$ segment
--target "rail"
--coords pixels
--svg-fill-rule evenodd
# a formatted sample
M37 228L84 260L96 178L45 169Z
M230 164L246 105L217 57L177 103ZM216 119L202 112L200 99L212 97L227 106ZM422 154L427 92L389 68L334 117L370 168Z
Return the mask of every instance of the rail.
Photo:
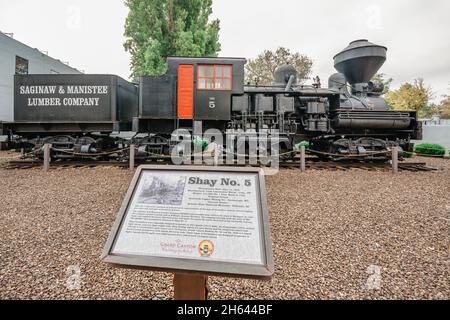
M361 154L339 154L307 149L306 152L315 155L320 155L334 157L353 159L362 158L371 156L382 155L386 155L391 154L391 150L372 152L368 152ZM70 151L51 147L51 150L62 153L75 156L86 157L97 157L106 156L114 154L119 154L130 150L130 147L105 152L97 153L83 153ZM0 160L23 159L29 156L35 155L35 152L28 152L19 156L13 157L1 157ZM232 155L238 157L245 157L256 156L253 154L242 154L229 151L225 149L224 154ZM160 154L144 151L147 155L164 159L169 159L173 156ZM299 154L301 150L294 150L286 152L277 155L281 157L293 154ZM419 156L434 157L444 157L444 155L437 155L418 153L416 152L412 154ZM199 153L194 153L189 156L195 157L198 156L203 156L208 153L203 152ZM444 149L430 148L422 148L428 150L438 150L442 151ZM449 149L445 149L446 151Z
M374 163L352 162L326 162L310 160L305 163L309 170L320 170L345 171L353 169L357 169L369 171L388 171L392 168L389 163ZM64 161L58 162L52 162L51 168L88 168L110 166L108 167L128 168L130 164L126 161ZM28 169L41 167L44 161L36 160L17 160L7 162L2 165L4 169ZM426 165L426 163L417 162L406 162L402 163L399 163L399 169L403 171L422 172L436 171L437 169ZM300 169L300 164L296 161L281 161L279 164L281 168L290 169ZM158 163L170 165L170 161L164 161L160 162ZM247 165L251 165L249 162L244 164L236 164L240 166ZM142 162L141 164L150 163L148 162Z

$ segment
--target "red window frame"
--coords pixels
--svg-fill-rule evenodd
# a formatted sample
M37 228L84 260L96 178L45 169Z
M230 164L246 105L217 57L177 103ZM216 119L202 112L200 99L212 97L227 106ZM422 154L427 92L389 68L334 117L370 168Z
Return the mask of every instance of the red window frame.
M232 78L232 65L207 65L197 65L197 89L200 90L226 91L231 91L233 87ZM213 88L207 88L206 85L207 80L212 80ZM216 80L221 80L223 87L221 88L216 88ZM208 68L213 68L213 76L208 76ZM201 87L200 85L202 81L200 80L205 80L205 87ZM200 69L205 68L204 75L201 76ZM225 76L225 69L229 69L229 76ZM229 87L225 87L225 80L229 80ZM217 75L219 70L221 71L221 75Z

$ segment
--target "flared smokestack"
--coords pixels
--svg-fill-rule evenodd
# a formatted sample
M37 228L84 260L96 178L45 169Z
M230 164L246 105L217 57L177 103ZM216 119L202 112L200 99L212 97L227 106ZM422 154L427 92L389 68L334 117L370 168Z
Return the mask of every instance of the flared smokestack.
M350 84L365 83L369 82L385 62L386 58L387 48L382 46L377 45L370 42L367 40L363 39L351 42L350 45L334 57L334 66L337 71L344 74L347 80Z

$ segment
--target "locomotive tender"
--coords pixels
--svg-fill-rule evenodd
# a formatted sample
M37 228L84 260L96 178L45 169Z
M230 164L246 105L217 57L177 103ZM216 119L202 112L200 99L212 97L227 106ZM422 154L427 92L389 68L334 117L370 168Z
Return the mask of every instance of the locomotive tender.
M411 139L421 139L421 125L415 112L393 112L382 97L383 84L370 82L372 78L385 62L387 49L364 40L356 40L334 57L334 64L338 72L329 78L328 88L322 88L317 84L309 86L297 84L297 72L293 66L285 65L277 68L272 86L244 85L245 58L198 58L168 57L168 69L166 75L154 77L149 76L141 77L139 88L116 76L102 75L34 75L15 77L15 122L2 124L2 129L11 141L32 146L36 155L41 155L43 144L51 143L55 150L52 157L69 157L74 154L95 154L120 149L131 143L138 146L138 157L142 159L157 155L168 155L178 142L172 134L174 130L183 129L187 132L197 134L213 128L237 138L260 134L275 135L280 152L285 154L293 150L296 144L305 140L310 142L310 149L316 151L318 155L337 158L352 155L372 158L396 145L404 150L411 150ZM132 131L136 134L131 140L125 141L110 134L118 131Z

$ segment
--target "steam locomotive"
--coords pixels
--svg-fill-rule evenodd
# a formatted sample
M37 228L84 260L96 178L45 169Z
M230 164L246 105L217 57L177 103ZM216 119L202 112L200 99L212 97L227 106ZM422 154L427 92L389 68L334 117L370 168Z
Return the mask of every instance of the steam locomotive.
M323 88L317 83L310 86L298 84L296 69L290 65L281 66L275 72L273 86L244 85L244 67L247 60L240 58L203 58L169 57L167 74L160 76L142 76L138 86L113 75L15 75L14 122L1 124L0 134L6 135L10 143L30 147L37 156L42 156L43 144L53 144L52 158L71 158L77 155L97 157L110 151L125 149L130 143L137 146L137 158L144 159L160 155L169 155L178 144L181 135L173 133L181 130L189 135L192 142L212 129L235 138L222 144L235 143L240 138L264 133L271 139L275 134L280 153L289 154L301 141L308 141L310 150L320 156L337 159L349 156L359 156L373 159L395 145L405 151L412 148L411 139L421 140L421 125L415 112L393 112L382 96L384 84L371 82L372 78L385 62L388 49L365 40L356 40L334 57L334 66L338 72L329 78L328 88ZM134 132L127 138L120 137L116 132Z

